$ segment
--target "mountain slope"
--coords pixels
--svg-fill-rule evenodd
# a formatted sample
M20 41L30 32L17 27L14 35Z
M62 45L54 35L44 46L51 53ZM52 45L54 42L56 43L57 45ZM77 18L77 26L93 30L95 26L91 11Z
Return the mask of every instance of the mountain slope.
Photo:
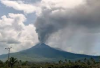
M75 54L63 51L52 48L47 45L46 45L42 43L43 44L38 44L35 46L31 48L20 52L14 53L13 53L10 55L19 59L27 61L25 60L29 61L40 62L48 62L62 60L67 59L75 61L73 60L75 60L87 58L91 58L91 57L97 60L99 58L95 56L91 56L79 54ZM1 54L0 59L4 59L3 60L8 57L6 56L8 55L2 55Z

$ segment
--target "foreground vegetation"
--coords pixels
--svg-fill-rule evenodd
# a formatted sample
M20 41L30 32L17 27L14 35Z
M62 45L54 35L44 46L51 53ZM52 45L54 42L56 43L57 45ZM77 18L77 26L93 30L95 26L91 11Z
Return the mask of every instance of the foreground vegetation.
M49 62L42 63L38 63L25 61L17 60L16 58L12 57L8 60L10 61L2 62L4 61L0 61L0 68L100 68L100 62L98 61L97 63L93 58L87 59L86 58L82 61L80 60L72 62L72 61L66 59L63 61L61 60L57 62L47 63Z

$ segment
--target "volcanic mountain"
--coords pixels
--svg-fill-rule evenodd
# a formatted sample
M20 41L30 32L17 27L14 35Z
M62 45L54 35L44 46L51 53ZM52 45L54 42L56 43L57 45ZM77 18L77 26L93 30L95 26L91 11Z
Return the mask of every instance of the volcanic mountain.
M91 58L91 57L97 60L98 60L99 57L95 56L84 55L80 54L76 54L67 52L53 48L43 43L40 43L36 45L29 49L22 51L14 53L12 53L9 55L17 58L20 60L26 61L41 62L51 62L61 60L66 60L64 59L75 61L75 60L79 60L80 59L81 60L85 58ZM3 55L2 56L1 54L0 59L3 60L7 59L7 54Z

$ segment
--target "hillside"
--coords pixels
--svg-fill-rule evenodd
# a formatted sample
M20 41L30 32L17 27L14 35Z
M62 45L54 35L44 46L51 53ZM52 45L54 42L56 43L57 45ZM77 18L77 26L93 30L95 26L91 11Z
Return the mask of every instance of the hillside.
M26 50L15 53L11 53L10 57L11 56L12 56L25 61L28 60L26 61L40 62L48 62L62 60L66 59L74 61L79 59L90 58L92 57L93 58L97 60L98 60L98 57L94 56L84 55L80 54L76 54L63 51L59 50L53 48L48 46L49 45L45 45L43 42L42 44L38 44L31 48ZM7 59L7 55L2 55L1 54L0 59L3 60Z

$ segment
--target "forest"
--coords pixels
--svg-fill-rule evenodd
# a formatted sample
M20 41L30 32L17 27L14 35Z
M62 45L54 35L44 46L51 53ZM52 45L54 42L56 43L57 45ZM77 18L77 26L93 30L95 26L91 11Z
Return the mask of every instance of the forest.
M100 61L96 61L92 58L89 59L85 58L82 60L72 61L65 59L64 61L60 60L57 62L35 62L23 61L16 59L18 58L10 57L12 58L8 58L10 59L6 61L5 62L0 60L0 68L100 68Z

